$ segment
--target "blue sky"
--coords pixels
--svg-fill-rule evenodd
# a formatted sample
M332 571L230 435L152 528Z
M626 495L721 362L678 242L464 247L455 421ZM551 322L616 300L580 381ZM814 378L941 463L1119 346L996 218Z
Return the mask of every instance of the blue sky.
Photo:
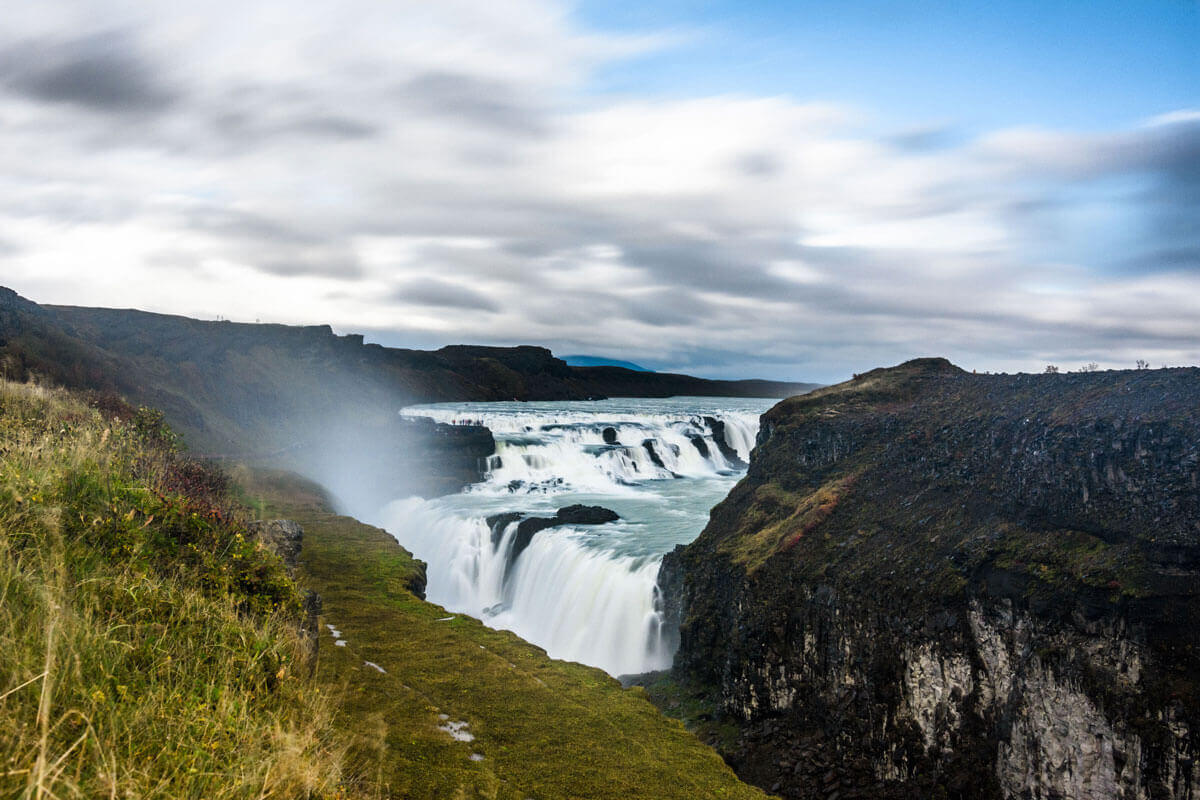
M1034 372L1055 365L1200 364L1200 5L1194 0L1055 2L579 2L575 0L260 0L248 6L241 0L44 0L10 5L0 30L0 282L39 302L140 308L199 317L333 326L388 345L533 344L707 376L830 381L917 356L947 356L967 369Z
M627 32L674 31L681 37L679 45L643 58L612 65L595 76L595 92L681 96L717 93L785 94L803 101L825 101L862 107L879 127L914 128L943 122L955 130L973 132L1001 125L1032 125L1090 131L1125 125L1174 109L1200 105L1200 4L1192 0L1137 0L966 2L769 2L744 0L737 2L584 2L576 11L587 24L606 30Z

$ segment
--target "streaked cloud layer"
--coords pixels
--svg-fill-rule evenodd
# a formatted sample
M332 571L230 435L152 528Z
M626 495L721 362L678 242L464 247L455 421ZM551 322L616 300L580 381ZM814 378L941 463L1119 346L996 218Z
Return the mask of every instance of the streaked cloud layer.
M551 2L257 3L250 7L217 1L180 8L142 3L27 4L11 14L0 36L0 280L37 301L137 307L214 318L333 324L389 344L423 346L460 342L548 344L558 352L596 352L703 374L831 379L916 355L947 354L969 368L1030 371L1049 361L1062 364L1200 363L1200 109L1174 108L1116 129L1083 132L1024 126L958 136L945 121L895 132L872 124L871 109L780 95L696 93L667 98L590 92L595 72L677 46L677 33L614 34L585 29L569 9Z

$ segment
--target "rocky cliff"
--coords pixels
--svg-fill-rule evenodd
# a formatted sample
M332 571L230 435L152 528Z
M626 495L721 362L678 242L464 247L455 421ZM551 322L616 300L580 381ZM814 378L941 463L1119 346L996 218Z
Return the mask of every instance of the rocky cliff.
M748 475L716 509L699 540L668 555L659 580L681 636L674 677L707 693L738 732L724 753L743 777L788 797L1119 798L1200 798L1200 369L1006 376L973 375L939 359L915 361L782 402L766 414Z

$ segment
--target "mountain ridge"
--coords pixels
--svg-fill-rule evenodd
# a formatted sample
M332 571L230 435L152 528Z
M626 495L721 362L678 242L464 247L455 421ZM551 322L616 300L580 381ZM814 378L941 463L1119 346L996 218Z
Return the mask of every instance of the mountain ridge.
M570 366L576 367L599 366L612 366L624 368L639 372L651 372L655 371L630 361L583 354L568 354L560 357Z
M295 470L328 486L340 499L367 490L382 494L402 488L417 494L447 493L477 478L476 459L491 453L491 435L484 429L428 425L398 417L399 407L415 403L476 400L579 400L613 396L666 396L682 394L753 396L786 396L815 386L764 381L716 381L662 373L640 373L616 367L571 367L544 348L453 345L434 351L408 350L367 343L360 334L336 335L329 325L296 326L209 321L136 310L40 305L0 287L0 366L9 378L20 380L35 374L72 388L124 395L133 402L159 408L193 450L205 454L267 462ZM351 465L360 478L352 481L345 476Z

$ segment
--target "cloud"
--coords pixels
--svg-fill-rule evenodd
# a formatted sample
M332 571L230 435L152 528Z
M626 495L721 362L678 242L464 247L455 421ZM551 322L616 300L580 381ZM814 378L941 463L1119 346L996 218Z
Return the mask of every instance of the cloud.
M456 122L491 127L503 133L530 135L543 133L546 117L534 104L519 97L512 86L495 80L450 72L428 71L416 75L399 86L396 91L397 100L407 108Z
M363 270L359 258L349 243L334 230L323 230L319 224L302 226L294 221L283 221L250 211L202 203L182 203L179 208L173 204L159 210L159 218L188 238L192 244L187 251L192 258L180 260L202 263L206 260L219 260L245 265L250 269L282 277L313 275L350 279L362 276Z
M594 352L719 376L761 375L828 380L916 355L942 353L978 369L1038 369L1050 360L1120 364L1200 361L1200 113L1184 109L1124 128L1086 133L1015 127L970 137L942 119L903 131L870 129L870 111L776 97L721 95L657 99L595 94L589 77L611 62L671 45L671 37L601 35L581 27L565 6L551 0L408 2L202 4L55 2L21 5L0 34L0 242L0 274L33 299L298 323L328 322L396 344L543 343L561 352Z
M454 284L434 278L423 278L411 281L396 290L392 295L393 300L406 304L465 310L494 311L499 310L499 305L486 295L468 287Z
M332 140L355 140L368 138L376 134L378 129L370 123L334 113L324 113L319 110L271 119L264 119L264 115L259 110L224 110L212 116L211 122L214 128L222 137L237 143L240 149L269 140L291 135Z
M13 90L35 101L70 104L99 112L120 114L157 112L165 109L178 99L177 94L160 80L161 66L144 60L127 36L109 33L83 36L69 40L26 42L12 46L0 54L0 80Z

